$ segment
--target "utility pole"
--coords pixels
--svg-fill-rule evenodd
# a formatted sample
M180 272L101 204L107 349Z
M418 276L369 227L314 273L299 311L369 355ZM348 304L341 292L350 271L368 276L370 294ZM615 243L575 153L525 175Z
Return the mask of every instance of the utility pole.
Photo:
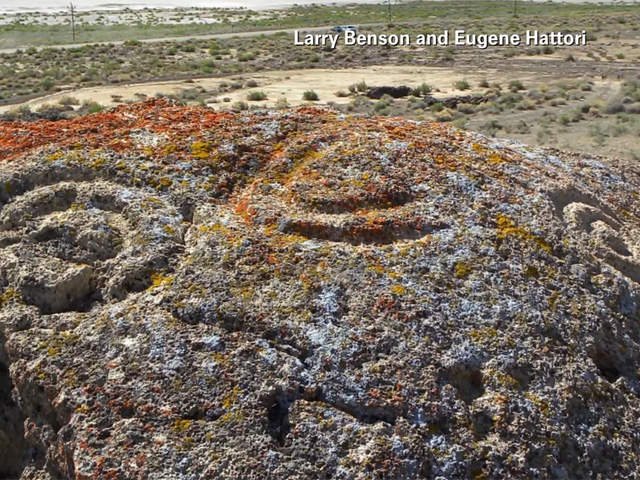
M517 16L517 0L513 0L513 13L514 17Z
M388 25L391 25L391 0L387 0L387 4L388 10L387 14L388 18Z
M75 20L75 7L73 3L70 3L69 9L70 9L71 20L72 32L72 36L74 43L76 39Z

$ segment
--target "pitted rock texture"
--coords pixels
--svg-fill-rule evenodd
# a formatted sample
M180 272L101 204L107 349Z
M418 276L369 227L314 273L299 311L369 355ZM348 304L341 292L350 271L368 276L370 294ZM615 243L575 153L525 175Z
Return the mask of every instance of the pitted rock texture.
M369 479L636 478L640 470L639 293L640 178L638 171L599 159L528 147L435 124L341 116L331 111L304 108L278 113L223 114L153 100L72 121L0 124L0 407L0 448L12 447L0 460L0 477L30 479Z

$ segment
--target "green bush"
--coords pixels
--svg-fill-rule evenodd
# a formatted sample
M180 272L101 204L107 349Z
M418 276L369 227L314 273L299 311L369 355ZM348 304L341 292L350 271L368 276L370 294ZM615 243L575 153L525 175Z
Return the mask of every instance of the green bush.
M54 87L55 83L53 79L49 78L44 78L46 79L42 80L41 85L42 89L46 91L49 91Z
M204 61L200 64L200 70L204 73L208 74L214 72L215 63L213 60L209 59Z
M432 91L432 87L426 83L423 83L417 87L412 91L412 95L416 97L419 97L429 95Z
M318 95L315 91L311 90L308 90L303 93L303 100L308 101L316 101L320 100Z
M516 92L521 90L525 90L525 86L523 84L520 80L513 80L509 82L509 88L512 92Z
M462 91L470 89L471 87L470 83L466 80L465 79L454 82L454 86L455 88Z
M104 110L104 106L94 101L85 101L82 105L82 110L83 110L90 114L98 113Z
M355 84L350 85L348 89L352 93L363 93L367 91L368 87L365 81L362 81Z
M69 96L65 96L60 99L58 103L61 105L66 106L79 105L80 103L78 99L74 97Z
M242 101L239 101L232 104L232 110L237 111L244 111L249 109L249 107L247 103Z
M247 96L247 100L252 101L262 101L267 99L267 95L262 91L250 91Z
M243 62L254 60L257 56L252 52L243 52L238 55L238 61Z

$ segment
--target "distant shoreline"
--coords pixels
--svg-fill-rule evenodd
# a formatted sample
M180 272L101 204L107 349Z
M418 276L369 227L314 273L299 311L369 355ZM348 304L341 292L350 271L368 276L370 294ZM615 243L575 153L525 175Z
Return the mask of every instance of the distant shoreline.
M257 11L285 9L297 6L306 6L317 5L322 6L333 5L340 6L360 4L385 4L387 0L194 0L186 6L181 0L147 0L140 0L128 2L106 2L98 0L72 0L77 12L84 14L113 13L131 11L182 11L205 10L238 10ZM33 15L58 15L68 13L69 0L50 0L49 6L42 6L34 8L31 0L0 0L0 15L6 16ZM554 3L630 5L638 4L640 0L629 0L625 1L611 0L522 0L540 3L550 1ZM398 0L393 0L395 4Z
M268 0L264 1L256 0L245 1L239 0L196 0L188 5L178 0L153 0L148 3L136 2L119 3L111 2L107 3L99 2L94 2L89 5L81 1L73 1L78 12L86 13L134 11L146 10L165 11L213 10L218 9L241 10L252 10L257 11L262 10L283 9L295 6L326 5L371 4L383 3L383 0L332 0L328 1L298 0ZM44 15L59 14L68 12L68 1L57 0L51 6L35 8L30 5L19 6L21 1L27 2L26 0L10 1L11 5L3 5L8 0L0 0L0 15L40 14Z

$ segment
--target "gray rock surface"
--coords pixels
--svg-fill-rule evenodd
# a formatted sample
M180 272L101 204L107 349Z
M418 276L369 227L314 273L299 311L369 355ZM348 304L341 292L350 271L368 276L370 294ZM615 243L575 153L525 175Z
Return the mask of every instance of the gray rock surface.
M0 299L0 452L0 476L28 479L368 479L637 478L640 469L639 294L640 275L638 169L604 160L533 148L440 126L393 119L359 119L307 108L281 113L232 115L150 101L80 120L54 123L59 134L48 137L49 123L0 125Z

